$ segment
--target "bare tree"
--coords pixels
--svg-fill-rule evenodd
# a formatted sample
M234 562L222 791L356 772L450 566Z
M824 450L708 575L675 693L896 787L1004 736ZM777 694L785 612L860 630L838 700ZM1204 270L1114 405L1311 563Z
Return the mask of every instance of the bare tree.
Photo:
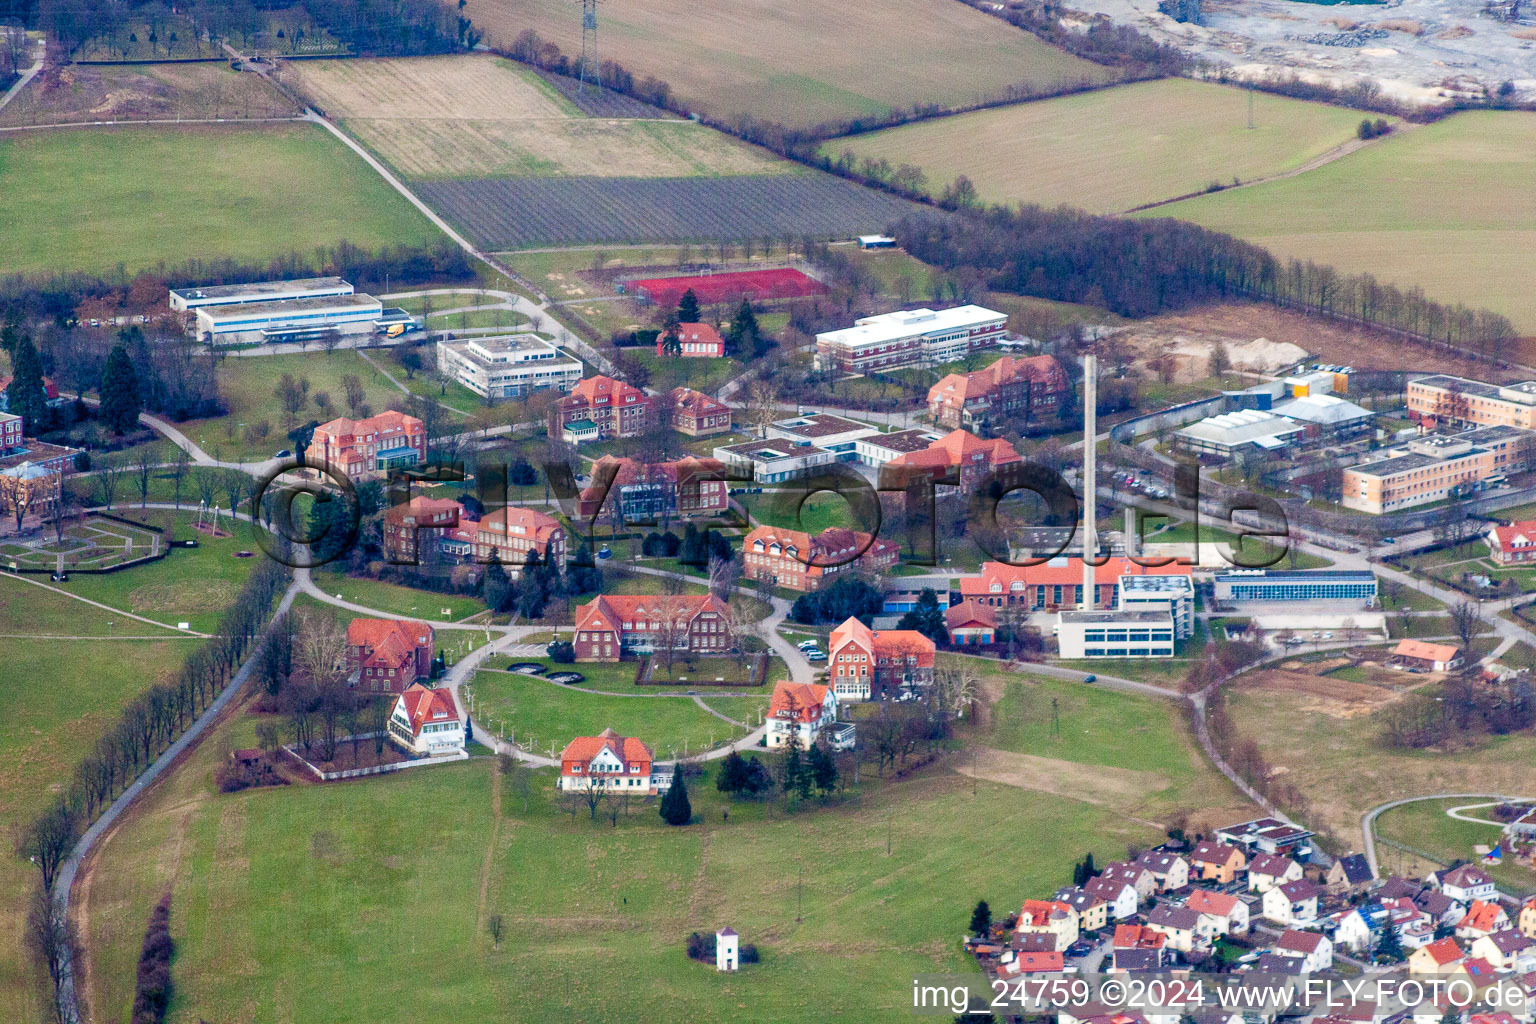
M153 470L157 465L152 453L152 449L147 446L141 446L136 454L134 465L136 480L140 494L142 509L147 505L147 497Z
M40 870L43 892L51 894L59 869L74 843L77 832L77 821L75 815L62 801L57 801L39 815L22 835L18 850L20 855L31 861Z
M930 700L935 711L949 718L960 717L974 703L979 693L980 679L976 669L963 659L959 665L936 669L930 689Z
M1471 646L1474 638L1483 632L1485 626L1477 603L1472 601L1463 601L1451 606L1450 613L1454 632L1460 642L1465 657L1471 662Z
M728 599L745 570L739 557L723 558L711 554L708 567L709 587L711 593L722 599Z
M360 416L363 407L366 401L366 391L363 384L357 375L348 373L342 376L341 381L344 392L344 399L350 415L355 418Z
M760 437L766 437L769 426L778 418L778 394L776 388L767 381L755 381L748 390L747 409L749 423L758 433Z
M210 508L216 506L217 494L221 482L219 470L215 467L207 466L198 466L192 471L193 480L203 506Z
M179 509L182 486L191 464L191 456L187 450L178 446L171 470L171 476L174 484L175 504Z
M293 656L296 665L313 685L319 687L341 677L347 652L346 633L334 617L326 613L305 609L296 613Z
M76 930L66 911L42 888L34 892L27 919L26 935L28 946L47 972L51 984L53 1013L56 1024L67 1024L68 1018L63 993L63 983L80 948Z
M96 462L96 477L102 497L102 502L110 512L125 469L122 464L115 456L104 456Z

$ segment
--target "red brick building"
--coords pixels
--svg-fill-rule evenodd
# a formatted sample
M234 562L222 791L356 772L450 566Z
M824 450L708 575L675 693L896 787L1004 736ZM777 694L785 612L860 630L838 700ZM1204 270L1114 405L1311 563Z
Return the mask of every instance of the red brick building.
M936 424L954 429L974 429L1007 418L1021 416L1031 421L1054 415L1070 391L1071 383L1065 371L1053 356L1043 355L1025 358L1004 357L982 370L946 376L930 388L927 396L930 414Z
M426 440L423 422L418 418L392 410L364 419L337 418L317 427L305 455L307 464L327 467L355 480L386 476L390 470L418 465L426 461Z
M1502 565L1514 565L1536 562L1536 521L1525 520L1492 527L1486 536L1492 560Z
M571 432L580 438L585 432L579 425L590 422L595 429L594 438L600 440L634 437L643 433L657 422L657 401L631 385L605 376L595 376L581 381L570 393L556 401L549 410L547 427L550 438L559 438L575 425Z
M678 334L680 350L677 355L683 358L720 358L724 356L724 341L718 332L712 326L702 323L679 323ZM665 351L666 331L657 336L656 354L663 357L670 354Z
M730 432L732 424L732 414L729 406L701 392L685 387L679 387L672 390L665 398L665 408L668 425L674 430L691 437L704 437Z
M493 555L503 564L509 576L515 578L520 575L530 551L537 552L541 562L564 568L566 556L564 528L558 520L542 512L516 507L506 507L487 514L474 525L473 557L477 563L489 563Z
M834 693L839 700L865 700L895 697L924 688L933 682L936 646L928 637L915 630L872 630L856 618L850 618L832 631L829 642L829 671Z
M577 513L582 520L615 519L628 523L640 523L675 518L707 517L724 513L729 508L729 492L723 464L714 459L687 458L663 463L643 463L624 457L605 455L593 464L591 475L593 483L580 493Z
M365 691L402 693L415 682L430 678L434 649L434 633L431 626L419 621L369 618L354 618L347 628L347 667L352 686Z
M617 662L626 653L647 653L669 642L675 650L699 654L724 654L733 649L730 611L715 595L603 595L580 607L576 614L574 646L578 662L606 661Z
M956 429L930 444L926 449L901 454L886 463L882 475L904 480L908 473L925 472L937 480L957 470L959 488L969 493L974 490L983 479L998 467L1024 461L1007 441L1000 439L983 439L964 430Z
M383 519L383 546L389 561L399 565L414 565L430 561L442 550L441 545L448 532L457 527L464 512L462 505L454 500L416 496L404 504L393 506L385 511Z
M844 572L857 571L880 573L893 568L899 559L900 544L887 539L872 538L869 534L838 527L830 527L813 537L806 532L758 525L743 540L744 570L746 577L801 591L815 591Z
M984 562L978 575L959 579L962 599L972 599L993 607L1022 604L1028 610L1076 609L1082 605L1083 563L1080 557L1056 558L1042 564L1016 566L993 561ZM1104 609L1117 607L1119 577L1133 575L1191 575L1191 566L1176 563L1153 567L1143 566L1123 556L1114 556L1094 568L1094 607Z

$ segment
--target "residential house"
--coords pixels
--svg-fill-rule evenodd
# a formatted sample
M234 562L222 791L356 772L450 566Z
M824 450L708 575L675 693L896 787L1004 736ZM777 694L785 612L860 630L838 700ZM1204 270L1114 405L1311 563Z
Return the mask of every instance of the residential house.
M1314 833L1291 823L1272 817L1264 817L1215 830L1217 838L1225 842L1240 845L1249 850L1272 854L1283 854L1299 861L1305 861L1312 851L1305 843Z
M1410 954L1407 961L1410 974L1447 974L1464 959L1465 954L1453 937L1448 937L1430 943Z
M1189 954L1199 945L1205 945L1205 937L1200 934L1201 915L1193 909L1160 901L1147 914L1147 928L1165 935L1167 948Z
M1146 973L1162 971L1172 965L1172 951L1164 946L1153 948L1114 949L1111 953L1109 969L1104 973L1113 974Z
M1431 872L1426 878L1426 884L1438 890L1452 899L1468 907L1476 900L1491 901L1498 899L1494 881L1479 868L1469 863L1450 869Z
M1374 934L1370 921L1360 907L1352 907L1328 916L1328 925L1332 926L1332 938L1336 947L1348 949L1356 953L1367 951L1372 943Z
M703 323L686 322L677 324L677 351L667 351L668 332L664 330L656 337L656 353L658 357L675 356L683 358L701 358L718 359L724 356L724 340L713 326Z
M865 700L886 698L919 691L932 683L936 648L932 640L915 630L873 630L851 616L832 631L829 641L829 668L832 685L839 698L846 700Z
M1315 883L1305 879L1297 879L1274 887L1264 893L1262 907L1265 918L1277 924L1288 926L1309 924L1317 920L1318 906L1322 891Z
M1334 944L1328 937L1317 932L1288 929L1272 945L1272 950L1278 954L1300 960L1304 973L1312 974L1327 970L1333 965Z
M577 609L574 646L578 662L619 661L626 653L647 654L664 645L695 655L723 655L734 649L730 610L717 596L706 595L601 595Z
M305 453L305 464L341 473L354 481L385 477L393 470L408 468L426 462L426 436L423 421L413 416L391 410L363 419L337 418L316 427Z
M1044 355L1022 358L1004 356L983 370L947 375L929 389L926 400L934 423L953 429L983 429L1017 416L1028 422L1053 416L1070 392L1071 385L1066 372L1053 356Z
M1469 955L1448 971L1450 983L1454 985L1463 981L1469 986L1474 998L1480 998L1484 992L1498 983L1498 973L1492 964L1482 958Z
M1124 861L1108 863L1101 872L1099 878L1123 882L1131 886L1135 891L1139 900L1145 901L1151 898L1157 890L1158 882L1151 872L1138 861Z
M364 691L400 693L419 681L430 678L435 650L434 632L431 626L419 621L372 618L353 618L348 626L345 666L352 686Z
M1138 910L1140 898L1134 886L1121 878L1105 877L1103 874L1084 883L1083 889L1092 896L1106 903L1108 910L1108 919L1118 922L1134 918Z
M1010 949L1003 952L999 960L996 975L998 979L1005 982L1025 975L1061 973L1064 967L1064 953L1057 951L1021 951Z
M609 440L639 436L657 424L657 401L638 388L613 378L599 375L582 380L569 394L561 397L551 405L548 415L548 433L551 438L565 438L575 444L587 440Z
M1490 528L1486 536L1491 559L1499 565L1508 566L1526 564L1536 560L1536 520L1522 520Z
M462 753L465 749L466 733L453 693L447 689L431 689L419 683L414 683L398 695L388 723L388 733L391 740L413 754L437 757Z
M1159 890L1165 892L1181 889L1190 883L1190 866L1188 861L1178 854L1170 851L1154 849L1146 851L1137 858L1137 862L1149 870L1157 882Z
M1210 840L1200 840L1189 854L1193 874L1199 881L1214 881L1223 885L1233 882L1239 873L1246 868L1247 858L1243 848Z
M1329 894L1340 895L1364 891L1374 880L1374 875L1366 858L1360 853L1351 853L1337 859L1327 869L1323 876L1323 884Z
M1194 887L1186 901L1185 906L1201 915L1202 921L1200 931L1213 941L1216 936L1227 935L1245 935L1249 928L1249 909L1247 903L1232 895Z
M1039 934L1050 935L1055 951L1063 951L1077 940L1080 931L1078 915L1067 903L1054 900L1032 900L1025 900L1019 915L1015 930L1018 935Z
M589 522L601 520L628 525L644 525L676 519L688 519L721 515L729 509L729 490L724 466L716 460L687 457L674 461L646 463L625 457L605 455L592 464L590 484L579 493L577 510L580 518Z
M618 795L651 796L659 792L653 777L654 756L650 747L637 738L621 736L609 727L594 737L588 736L574 738L560 754L561 772L558 788L567 792L580 792L592 789L608 790Z
M699 391L685 387L676 387L664 398L665 417L669 426L677 432L693 438L700 438L730 432L732 428L732 411L728 405Z
M1454 927L1464 918L1467 905L1436 889L1426 888L1416 895L1414 901L1417 906L1428 915L1437 926L1449 925Z
M1536 941L1511 928L1476 937L1469 950L1471 955L1485 959L1501 972L1511 972L1521 969L1536 970Z
M537 554L540 563L554 566L563 572L566 556L564 528L558 520L543 512L527 508L505 507L488 513L474 525L474 557L477 562L489 563L493 556L503 565L509 576L519 578L531 554Z
M1511 926L1508 914L1496 900L1488 901L1477 899L1471 903L1466 914L1457 925L1455 934L1457 938L1469 942L1477 938L1506 930Z
M434 561L442 552L441 542L447 532L458 527L464 508L458 501L417 495L406 502L386 509L383 518L383 545L388 561L397 565L417 565Z
M1531 897L1521 907L1518 919L1518 927L1521 932L1528 937L1536 939L1536 897Z
M1265 893L1279 885L1301 879L1303 875L1303 869L1299 863L1287 857L1273 854L1256 853L1247 865L1249 890L1261 893Z
M1116 925L1111 940L1111 945L1114 950L1135 949L1162 949L1166 945L1167 937L1165 933L1151 929L1142 924L1130 923Z
M1087 891L1086 887L1069 886L1059 889L1054 896L1055 900L1068 904L1078 915L1080 932L1098 932L1107 927L1109 916L1109 904L1101 897Z
M802 531L758 525L745 537L742 545L744 573L749 579L762 580L797 591L816 591L843 573L857 571L882 574L894 568L899 559L900 546L897 542L842 527L829 527L814 536Z
M1387 913L1387 919L1384 926L1392 928L1396 933L1402 947L1410 952L1434 942L1435 926L1429 915L1418 908L1411 899L1400 897L1380 900Z
M770 748L781 748L793 743L807 750L826 734L830 744L837 720L837 698L829 686L781 681L775 685L768 711L766 745Z
M1392 650L1392 665L1413 670L1439 672L1449 672L1460 668L1464 661L1461 650L1454 645L1433 643L1419 640L1404 639Z
M946 625L952 645L967 646L990 645L994 642L997 622L995 609L973 598L969 598L948 607L945 612Z

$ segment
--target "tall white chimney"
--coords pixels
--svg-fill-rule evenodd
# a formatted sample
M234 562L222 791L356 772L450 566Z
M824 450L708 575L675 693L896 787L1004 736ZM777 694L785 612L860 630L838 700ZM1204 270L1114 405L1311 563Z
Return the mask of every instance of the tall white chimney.
M1094 599L1097 546L1095 526L1096 498L1096 386L1097 358L1095 352L1090 351L1083 356L1084 380L1084 424L1082 497L1083 501L1083 610L1093 610Z

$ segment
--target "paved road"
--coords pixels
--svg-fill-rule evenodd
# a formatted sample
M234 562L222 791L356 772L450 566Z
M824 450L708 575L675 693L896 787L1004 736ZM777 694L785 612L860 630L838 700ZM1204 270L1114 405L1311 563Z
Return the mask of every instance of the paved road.
M1450 799L1483 799L1501 802L1536 802L1536 797L1513 797L1502 794L1488 793L1447 792L1406 797L1381 804L1368 810L1361 818L1361 828L1363 836L1363 852L1374 873L1379 875L1376 847L1375 823L1381 814L1394 808L1417 802Z
M46 39L38 39L36 46L37 55L35 61L5 93L0 99L0 109L4 108L43 68L46 54Z
M225 687L198 718L132 783L119 796L83 834L60 870L53 893L54 901L61 913L68 915L72 887L82 862L96 844L109 830L130 804L160 777L180 754L191 746L226 707L249 679L255 667L257 650L253 650ZM65 973L62 994L66 1021L78 1021L79 1013L72 962ZM299 589L296 585L290 585L281 598L273 617L286 613Z

